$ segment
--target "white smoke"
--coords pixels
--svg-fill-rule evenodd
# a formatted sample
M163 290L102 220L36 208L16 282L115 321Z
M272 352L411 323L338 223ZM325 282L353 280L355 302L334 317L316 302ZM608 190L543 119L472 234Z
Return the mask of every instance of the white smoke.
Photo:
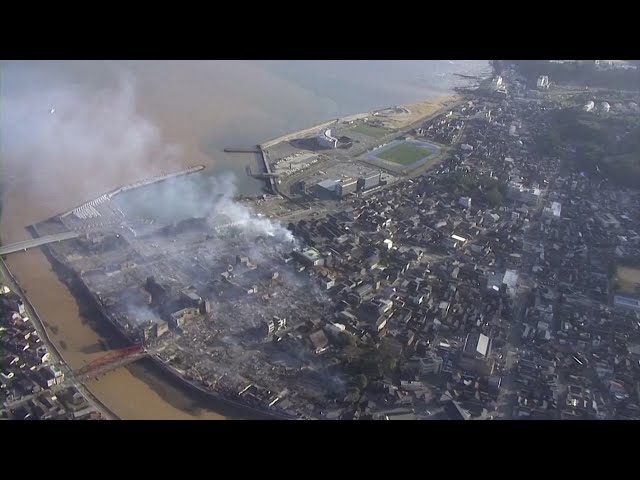
M37 66L12 66L3 70L3 80L13 86L6 86L2 99L2 113L0 117L0 143L5 171L10 171L21 182L21 188L27 188L37 201L41 199L53 200L70 191L75 192L74 198L84 201L116 186L112 183L126 176L133 181L149 176L149 165L154 164L164 167L181 165L181 148L163 142L161 132L155 124L136 112L135 83L132 77L123 72L119 73L115 86L106 87L98 91L57 79L37 85L19 86L21 79L32 81L38 74ZM59 182L51 182L54 177Z
M235 176L228 174L221 177L212 179L212 191L218 195L212 206L212 217L220 216L228 218L233 227L241 230L243 234L250 238L255 238L259 236L265 237L279 243L295 243L295 239L292 233L281 225L267 218L257 216L248 205L239 203L233 199L236 192Z
M75 199L77 206L125 183L149 178L160 172L177 171L185 168L184 148L164 141L160 128L154 122L138 113L135 77L120 67L110 71L116 76L105 80L104 88L98 89L50 76L50 72L36 64L7 63L2 64L3 83L1 87L0 142L4 172L9 172L17 188L28 190L34 203L54 203L59 199ZM237 192L236 179L232 175L210 176L206 182L197 174L175 182L167 182L155 193L144 198L145 208L151 216L176 208L183 217L202 217L219 216L234 222L249 236L265 236L279 242L292 242L292 235L278 224L254 215L249 207L235 202L233 198ZM60 206L55 211L64 211Z

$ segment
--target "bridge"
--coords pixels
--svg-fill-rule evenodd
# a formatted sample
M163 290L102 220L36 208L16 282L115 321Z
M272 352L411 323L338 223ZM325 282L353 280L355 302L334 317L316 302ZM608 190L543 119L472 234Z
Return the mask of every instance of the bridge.
M116 369L123 367L140 359L152 353L139 344L136 344L122 349L109 351L104 355L69 375L60 383L54 385L49 388L45 388L39 392L25 396L11 402L5 402L5 408L14 409L46 393L55 394L72 386L80 382L84 382L96 378Z
M150 354L142 345L138 344L121 349L109 351L104 355L74 372L72 381L83 382L103 375L113 370L123 367L140 359Z
M47 244L66 240L79 237L79 233L75 232L67 232L63 233L40 237L8 245L4 245L0 247L0 255L5 255L21 251L25 251L28 249L35 248Z

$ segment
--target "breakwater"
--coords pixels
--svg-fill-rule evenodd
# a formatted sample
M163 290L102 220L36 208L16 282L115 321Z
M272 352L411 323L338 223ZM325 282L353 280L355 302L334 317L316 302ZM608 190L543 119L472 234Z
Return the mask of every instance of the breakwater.
M104 199L110 200L117 195L124 192L156 183L168 180L177 177L201 171L205 169L205 165L200 165L192 167L175 172L172 172L136 182L120 187L105 194L98 198L97 200L105 198ZM60 215L62 217L68 216L75 211L84 207L88 208L93 207L91 200L81 206L68 211Z

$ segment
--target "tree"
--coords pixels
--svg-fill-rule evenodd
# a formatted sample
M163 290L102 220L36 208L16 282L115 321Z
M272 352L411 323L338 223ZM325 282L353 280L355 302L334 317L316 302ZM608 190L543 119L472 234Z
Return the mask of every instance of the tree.
M347 394L346 400L349 402L354 404L358 402L361 396L361 393L358 387L352 387L348 389Z
M355 386L357 386L361 391L365 389L366 388L368 384L368 380L367 376L363 374L360 374L355 377Z
M344 349L343 352L343 358L349 363L353 362L355 360L360 357L362 353L360 349L355 345L353 345L347 344Z
M347 333L343 333L338 336L338 340L337 340L339 344L348 348L349 347L357 347L357 337L354 335Z
M486 192L485 198L487 202L493 207L501 205L504 201L504 197L500 191L496 188L492 188Z

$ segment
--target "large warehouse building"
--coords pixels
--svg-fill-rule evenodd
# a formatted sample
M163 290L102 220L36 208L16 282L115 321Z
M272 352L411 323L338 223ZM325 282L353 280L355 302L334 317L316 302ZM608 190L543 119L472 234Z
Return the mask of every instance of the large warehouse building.
M358 191L364 191L378 186L381 182L381 172L374 173L372 172L365 175L360 176L358 180Z

